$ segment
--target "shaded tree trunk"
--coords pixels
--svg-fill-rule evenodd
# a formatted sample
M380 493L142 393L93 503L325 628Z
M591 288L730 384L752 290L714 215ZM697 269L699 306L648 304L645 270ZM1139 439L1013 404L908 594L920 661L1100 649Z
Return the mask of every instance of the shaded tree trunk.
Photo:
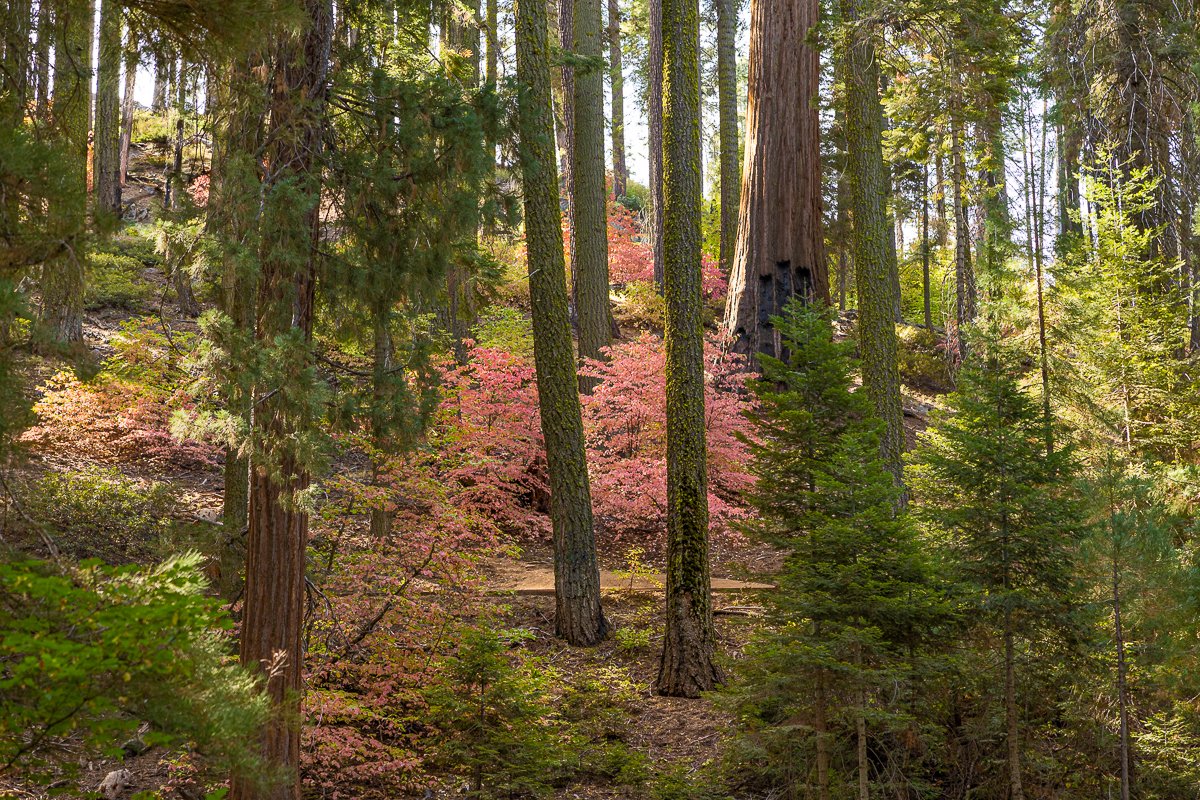
M180 208L182 204L185 181L183 166L183 157L185 134L187 71L186 61L181 58L178 63L175 86L176 125L172 176L168 183L167 202L168 208ZM175 290L180 312L184 316L192 318L199 316L201 309L196 299L185 259L181 255L171 260L169 256L167 260L170 265L172 284Z
M738 0L716 0L717 26L717 81L719 142L720 226L719 260L723 275L732 275L737 242L740 211L741 180L739 154L737 90L737 58L736 49ZM801 54L800 59L792 58L803 62L802 72L808 67L808 48L798 48L796 52ZM802 115L808 107L807 102L795 110Z
M43 1L39 3L37 18L37 37L35 47L35 62L36 82L35 105L37 119L44 121L48 118L50 91L50 72L55 26L53 18L53 3Z
M70 165L71 183L53 205L50 212L64 231L79 227L87 212L88 139L90 120L92 66L93 6L89 0L59 0L55 8L56 40L54 64L53 130ZM41 286L42 298L41 320L43 334L51 343L72 345L82 343L84 265L72 248L60 257L43 265Z
M281 347L279 386L259 386L255 421L261 432L252 470L244 613L241 637L241 661L250 669L262 670L282 656L283 663L269 673L267 688L275 712L263 733L262 748L268 767L285 772L286 778L263 792L235 776L229 796L234 800L295 800L300 797L299 762L303 655L302 643L308 515L297 498L309 485L308 468L293 442L316 424L302 396L313 388L308 386L319 224L320 156L333 15L328 0L304 0L305 31L278 33L275 45L278 76L272 88L269 161L273 176L265 196L261 223L270 233L261 243L261 279L258 286L257 339L263 348Z
M124 82L121 109L121 125L119 163L120 175L120 186L126 186L134 119L136 78L139 59L137 39L132 27L127 27L126 32L127 39L124 54Z
M578 350L581 358L599 359L604 356L602 350L611 344L605 174L603 70L595 67L583 68L573 68L573 138L571 154L571 186L572 266L578 322ZM600 60L602 56L602 18L600 0L573 0L573 50L578 57ZM586 393L595 385L595 379L580 376L580 389Z
M604 639L607 627L601 608L592 511L575 362L569 325L558 184L552 142L551 63L544 4L538 0L517 0L517 69L522 91L519 103L519 158L522 176L539 408L548 461L555 556L556 634L575 645L593 645Z
M966 190L966 173L962 126L960 120L961 98L956 93L952 99L951 120L951 167L952 197L954 217L956 297L955 320L961 349L963 330L976 318L976 282L971 258L970 231Z
M650 223L653 252L653 276L656 286L662 289L664 277L663 214L664 204L663 181L663 34L662 26L663 0L648 0L649 14L648 69L648 158L651 208Z
M156 51L154 58L154 81L151 108L151 112L161 113L165 110L167 102L167 93L169 80L168 73L168 57L160 51Z
M121 10L116 0L101 0L93 146L93 186L96 211L119 214L121 207L121 179L120 156L121 139L120 122L120 73L122 58L121 33L122 29Z
M922 165L923 190L922 199L922 217L921 238L923 306L923 316L926 329L932 332L933 328L931 309L930 241L929 236L929 172L927 163Z
M897 268L891 228L885 206L890 178L882 156L882 121L875 30L860 23L860 0L841 0L844 21L852 26L842 54L845 59L847 167L853 223L852 247L859 307L858 334L862 365L862 382L884 426L881 442L881 456L898 483L902 483L902 457L904 445L895 323Z
M620 0L608 0L608 27L609 65L611 100L611 134L613 154L613 198L619 199L627 194L628 171L626 162L624 124L624 86Z
M810 30L818 24L819 3L809 0L756 0L751 4L749 89L745 164L737 242L724 321L735 351L783 357L782 344L769 319L780 313L791 298L798 295L807 303L829 301L829 282L824 250L819 112L812 100L817 94L820 77L819 53L805 43Z
M1015 655L1014 637L1010 610L1005 610L1003 638L1004 644L1004 699L1007 753L1007 776L1009 800L1024 800L1021 764L1020 722L1016 694Z
M0 39L3 54L1 79L4 92L3 97L5 105L4 111L5 121L15 126L20 124L24 115L28 99L31 77L30 64L33 15L31 0L10 0L6 9L4 29Z
M707 493L700 231L701 190L698 167L701 156L699 128L699 17L697 0L662 0L663 66L665 93L663 113L663 215L666 374L667 464L667 554L665 635L656 691L669 696L695 697L719 684L723 678L714 661L715 633L713 629L708 551L709 514Z

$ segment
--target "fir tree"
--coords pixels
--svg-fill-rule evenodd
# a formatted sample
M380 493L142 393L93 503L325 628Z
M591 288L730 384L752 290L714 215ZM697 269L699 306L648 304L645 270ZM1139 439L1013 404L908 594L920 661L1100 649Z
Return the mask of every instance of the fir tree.
M894 511L899 491L878 450L882 427L865 393L851 391L853 343L833 341L828 308L807 308L797 299L773 322L789 354L787 363L765 355L759 358L765 377L754 386L759 405L752 415L755 488L749 499L758 517L744 529L788 553L776 592L769 595L770 624L753 642L734 701L743 729L735 754L787 797L801 796L815 772L818 797L828 797L835 786L856 786L861 798L873 779L867 759L868 741L905 723L905 711L883 687L907 681L909 649L916 644L916 630L931 623L938 611L926 564L909 518ZM848 753L842 743L853 741L856 746Z
M1000 641L1005 749L1003 782L1011 799L1023 798L1023 766L1026 748L1023 743L1022 665L1047 656L1048 642L1072 643L1078 636L1074 616L1074 571L1077 546L1085 526L1083 510L1073 484L1076 470L1072 448L1063 447L1048 455L1045 448L1047 423L1039 403L1018 385L1019 366L1016 358L995 341L984 343L981 353L963 369L958 390L948 401L952 413L941 416L925 434L913 466L915 496L920 498L919 515L944 543L966 597L968 619Z

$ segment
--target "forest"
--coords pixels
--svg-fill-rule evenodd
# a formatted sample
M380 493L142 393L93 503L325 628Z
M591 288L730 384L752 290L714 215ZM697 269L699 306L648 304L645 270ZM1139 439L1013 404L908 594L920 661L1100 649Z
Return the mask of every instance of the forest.
M0 798L153 800L1200 800L1200 2L1184 0L0 0Z

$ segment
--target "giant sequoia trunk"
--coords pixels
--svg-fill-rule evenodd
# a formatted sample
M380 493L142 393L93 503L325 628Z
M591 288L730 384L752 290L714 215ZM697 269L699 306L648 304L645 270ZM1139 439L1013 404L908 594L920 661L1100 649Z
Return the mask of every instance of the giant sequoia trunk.
M259 670L273 664L266 687L275 711L263 734L262 748L268 766L286 772L287 778L262 792L238 778L232 782L231 799L293 800L299 796L300 709L304 655L302 645L308 517L298 497L309 485L308 468L295 444L314 424L305 395L312 390L309 379L319 223L320 155L332 20L329 0L305 0L306 24L303 33L281 32L275 44L276 76L272 89L269 163L273 174L263 200L262 223L271 235L263 238L260 251L261 274L257 300L257 341L263 349L278 348L276 386L256 386L255 421L260 433L252 467L244 613L241 635L241 658L244 665Z
M800 296L806 302L829 301L829 288L823 238L819 112L814 102L820 82L819 52L806 44L810 29L818 24L819 4L813 0L754 0L751 6L747 134L738 236L724 321L736 352L781 355L781 342L769 319L780 314L791 297Z
M626 161L624 129L624 89L623 62L621 38L621 14L619 0L608 0L608 25L609 69L611 96L611 131L613 167L613 197L618 199L626 195L628 174Z
M715 638L712 617L708 547L709 514L707 493L700 234L699 29L698 0L662 0L662 16L665 99L663 111L663 217L666 377L667 461L667 556L665 634L657 688L663 695L693 697L718 685L723 677L713 661Z
M50 211L59 227L66 231L78 228L86 213L87 194L88 138L90 126L93 18L93 6L89 0L58 0L54 17L57 29L54 63L53 121L54 136L60 142L64 160L71 166L70 184L53 204ZM81 259L73 249L67 249L60 257L43 265L41 285L42 298L41 321L43 333L52 343L73 345L82 342L84 267Z
M116 0L105 0L101 3L93 146L93 186L96 210L117 214L121 209L120 134L120 73L122 58L121 35L121 10Z
M565 264L562 245L558 182L554 159L550 81L550 55L544 4L539 0L517 0L517 71L522 90L519 105L519 158L522 176L536 370L541 423L548 459L555 554L556 633L573 645L592 645L604 639L607 627L601 609L592 510L574 355L568 318Z
M580 357L595 359L603 358L603 349L611 344L605 172L603 70L593 67L573 69L573 140L571 153L572 177L571 215L573 257L572 262L578 325L578 348ZM600 0L574 0L573 29L574 52L581 58L602 59L602 18ZM594 379L581 378L580 386L586 393L595 384Z
M738 149L737 75L736 54L737 19L738 0L716 0L717 22L717 76L720 178L720 230L719 259L723 274L731 275L738 230L738 219L740 211L740 179ZM807 61L807 53L802 60Z
M902 482L902 457L904 445L895 323L897 267L891 229L885 205L891 179L882 156L882 132L883 120L874 29L860 21L860 0L842 0L843 17L851 27L843 46L846 114L847 165L853 221L853 252L859 308L858 333L861 356L863 385L884 425L881 446L882 458L898 483Z

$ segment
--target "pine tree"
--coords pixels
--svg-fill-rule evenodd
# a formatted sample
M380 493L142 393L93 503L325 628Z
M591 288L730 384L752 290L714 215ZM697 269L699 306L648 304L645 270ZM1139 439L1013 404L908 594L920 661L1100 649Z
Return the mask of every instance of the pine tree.
M716 0L717 30L717 76L719 147L720 226L719 262L724 274L732 274L740 212L741 174L738 127L737 70L737 37L739 0Z
M121 206L121 178L120 157L121 139L119 82L122 56L121 38L122 24L121 9L115 0L102 0L100 10L99 40L93 145L93 188L96 210L113 214L119 213Z
M815 771L818 797L830 797L835 789L854 784L836 774L832 764L853 761L859 790L869 786L868 739L884 742L888 731L906 724L905 710L892 687L906 684L920 630L927 629L941 611L912 524L894 511L899 491L881 458L878 441L882 428L865 393L851 391L853 343L834 342L828 307L807 307L795 299L773 323L789 356L786 362L765 355L759 358L764 377L753 386L759 405L750 417L754 427L751 447L756 487L748 499L758 515L744 530L787 553L776 591L767 596L770 624L756 637L741 671L745 680L733 692L743 731L733 752L741 770L790 796L802 796ZM839 752L852 740L853 752Z
M715 639L712 616L708 546L709 525L707 492L700 235L699 38L698 0L663 0L662 19L664 93L663 124L663 202L664 291L667 309L665 326L668 512L667 522L666 626L657 689L663 695L693 697L720 684L724 677L713 662Z
M624 95L624 74L621 29L622 16L620 0L607 0L608 20L607 33L609 49L609 69L612 112L611 116L610 133L612 143L613 161L613 198L619 200L627 194L628 171L626 161Z
M592 510L580 404L567 309L567 295L556 172L553 151L549 45L543 0L519 0L517 6L517 67L521 90L519 106L520 143L519 152L523 187L538 393L543 435L545 439L551 487L551 510L555 548L556 631L571 644L592 645L604 639L607 626L600 606L599 573L596 558Z
M949 410L923 436L912 467L914 495L921 500L917 512L930 528L944 536L954 567L968 597L968 618L1000 640L1005 752L1003 781L1010 799L1024 798L1024 765L1027 749L1022 728L1027 699L1020 696L1023 665L1041 656L1049 640L1068 644L1079 637L1074 622L1073 569L1086 518L1073 482L1077 471L1072 450L1065 446L1048 455L1045 448L1047 422L1039 403L1018 385L1019 366L1014 356L992 340L964 367L957 392L949 398Z

